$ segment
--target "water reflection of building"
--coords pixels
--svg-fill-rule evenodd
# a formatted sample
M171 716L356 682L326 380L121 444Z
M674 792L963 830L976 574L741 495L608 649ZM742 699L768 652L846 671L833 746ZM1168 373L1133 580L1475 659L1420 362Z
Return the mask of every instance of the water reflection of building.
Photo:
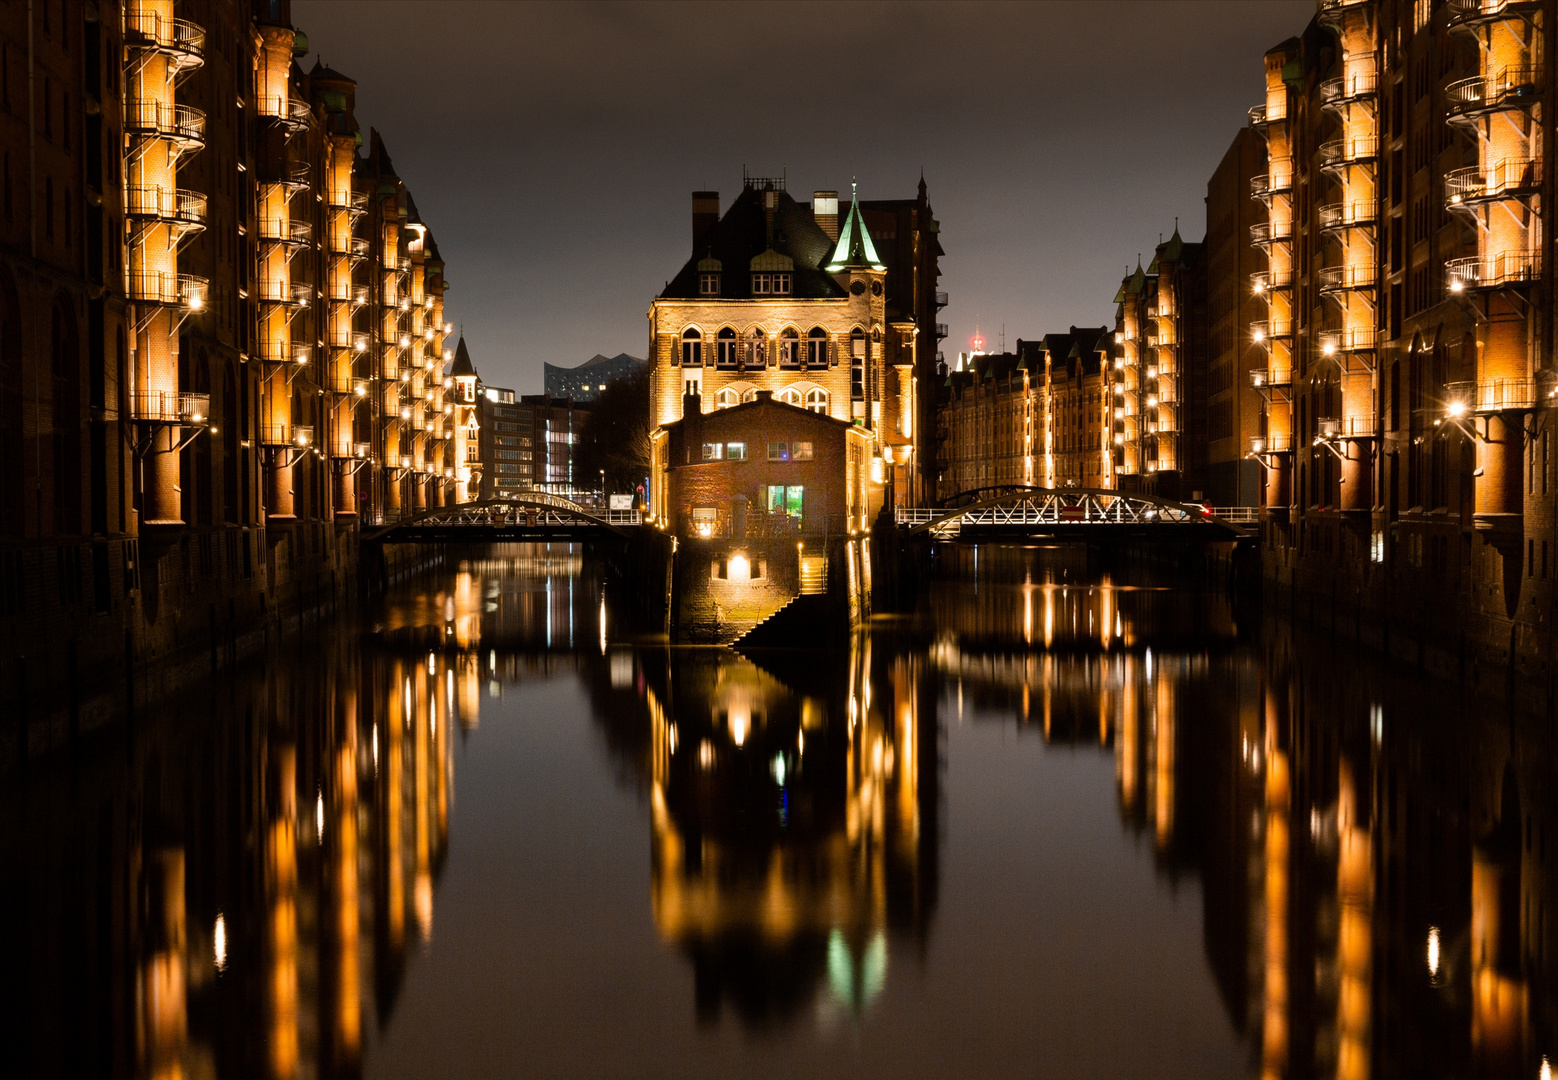
M731 653L679 653L662 664L641 652L633 679L612 676L617 691L600 690L596 709L618 751L630 755L645 768L652 821L651 905L658 932L688 955L694 966L698 1014L712 1021L728 1006L750 1027L784 1023L813 1007L822 1020L864 1012L882 989L897 941L922 947L934 908L936 887L937 724L921 658L873 653L869 639L857 637L846 660L757 664ZM642 741L623 725L621 699L638 700L630 715L648 720Z
M0 805L0 986L6 1075L347 1076L360 1073L367 1014L387 1018L415 951L435 930L434 888L447 848L452 772L451 727L479 697L484 678L457 652L363 655L349 634L319 640L317 662L244 672L142 720L129 744L78 761L78 783L36 775L5 786L15 797Z
M928 656L954 705L977 715L1011 716L1049 741L1111 753L1123 819L1149 841L1160 873L1197 875L1202 883L1205 953L1233 1025L1250 1039L1253 1073L1269 1078L1402 1076L1537 1077L1558 1048L1558 1003L1551 990L1555 958L1547 927L1554 818L1549 777L1558 747L1541 725L1513 723L1322 644L1271 629L1262 654L1238 644L1236 623L1223 611L1188 612L1182 593L1144 594L1118 588L1080 552L982 551L965 555L954 590L928 598L937 629ZM1118 614L1120 629L1104 635L1106 607ZM1186 636L1200 644L1193 653L1176 647Z

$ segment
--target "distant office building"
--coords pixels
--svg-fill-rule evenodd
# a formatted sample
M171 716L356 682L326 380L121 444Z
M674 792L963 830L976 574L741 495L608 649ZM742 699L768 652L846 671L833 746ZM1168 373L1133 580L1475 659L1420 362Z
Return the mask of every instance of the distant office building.
M544 385L546 396L553 398L570 398L582 402L592 401L612 380L645 371L645 360L623 353L610 357L599 354L572 369L545 363Z
M517 398L511 389L484 386L481 422L481 458L484 463L482 498L491 498L534 489L569 495L579 488L593 491L596 485L588 480L575 485L574 452L587 410L566 399L555 399L545 395L528 395Z

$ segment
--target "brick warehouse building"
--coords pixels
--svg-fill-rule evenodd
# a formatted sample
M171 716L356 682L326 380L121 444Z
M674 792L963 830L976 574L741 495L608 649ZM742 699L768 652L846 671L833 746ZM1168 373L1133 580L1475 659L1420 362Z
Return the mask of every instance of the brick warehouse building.
M816 643L844 622L854 622L869 611L870 547L865 535L877 505L869 468L874 440L863 426L775 399L770 391L760 390L747 402L705 413L697 393L684 395L682 418L664 425L652 434L651 506L658 507L662 526L682 539L676 553L677 602L672 629L675 640L729 643L802 597L813 605L792 607L792 640Z
M82 694L89 673L190 650L203 658L285 611L331 598L354 574L357 525L460 499L464 485L454 458L452 377L444 373L443 265L435 242L376 133L364 137L353 116L355 84L341 73L296 63L308 48L284 1L187 0L175 10L168 0L65 2L0 8L0 260L0 611L5 629L0 705L13 716L57 686Z
M1509 680L1552 701L1555 545L1552 437L1554 256L1543 213L1555 196L1544 134L1555 106L1554 3L1475 0L1416 4L1319 0L1317 17L1301 34L1273 47L1264 58L1265 97L1249 114L1266 147L1256 190L1267 217L1254 228L1267 262L1258 281L1268 306L1265 427L1252 448L1265 476L1264 550L1267 576L1302 601L1337 606L1363 635L1404 656L1498 689Z
M651 430L678 419L684 392L695 389L706 408L726 408L753 398L758 390L769 390L777 398L860 426L872 436L872 479L878 504L888 483L900 501L918 501L934 473L926 434L934 431L935 343L941 332L933 317L944 296L936 291L939 228L928 205L923 179L916 200L861 203L854 199L841 221L837 193L819 190L808 209L789 196L783 179L747 177L742 192L722 217L717 192L694 193L692 255L649 308Z
M1071 328L1067 334L1050 334L1037 341L1017 341L1015 353L973 354L962 369L947 373L940 396L940 473L937 497L943 499L982 488L1005 485L1114 488L1118 483L1112 434L1113 336L1104 328Z
M664 507L672 529L680 535L723 536L834 536L866 531L870 524L870 436L861 427L774 399L770 391L757 391L752 401L704 415L697 395L685 396L683 418L661 427L653 442L652 505Z

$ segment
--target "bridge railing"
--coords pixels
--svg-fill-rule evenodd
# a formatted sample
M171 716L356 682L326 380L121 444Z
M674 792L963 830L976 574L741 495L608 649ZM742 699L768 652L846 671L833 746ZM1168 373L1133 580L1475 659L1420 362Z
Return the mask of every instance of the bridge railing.
M1259 522L1259 510L1253 507L1207 507L1143 502L1123 496L1036 494L1031 497L966 508L895 507L895 521L901 528L934 527L939 522L946 522L946 531L954 532L965 526L1026 526L1112 524L1185 524L1215 520L1230 524L1254 524Z
M1237 524L1254 524L1259 522L1259 508L1246 506L1235 506L1233 507L1209 507L1211 515L1218 519Z

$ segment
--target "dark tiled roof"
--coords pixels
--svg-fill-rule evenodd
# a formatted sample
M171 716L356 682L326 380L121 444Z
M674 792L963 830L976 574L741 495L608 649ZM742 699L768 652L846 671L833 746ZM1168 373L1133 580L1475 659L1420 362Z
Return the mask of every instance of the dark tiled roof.
M847 294L821 267L832 252L833 244L814 220L811 211L782 191L778 192L771 239L763 205L764 191L746 187L659 296L669 299L698 299L698 262L711 257L723 264L719 295L725 299L751 299L750 261L770 248L793 259L792 297L803 299L840 298Z
M324 66L321 60L316 58L316 63L308 74L311 80L324 80L355 84L355 80L331 68Z
M464 376L474 376L476 373L468 352L467 347L462 335L459 339L454 359L448 374L455 377Z

